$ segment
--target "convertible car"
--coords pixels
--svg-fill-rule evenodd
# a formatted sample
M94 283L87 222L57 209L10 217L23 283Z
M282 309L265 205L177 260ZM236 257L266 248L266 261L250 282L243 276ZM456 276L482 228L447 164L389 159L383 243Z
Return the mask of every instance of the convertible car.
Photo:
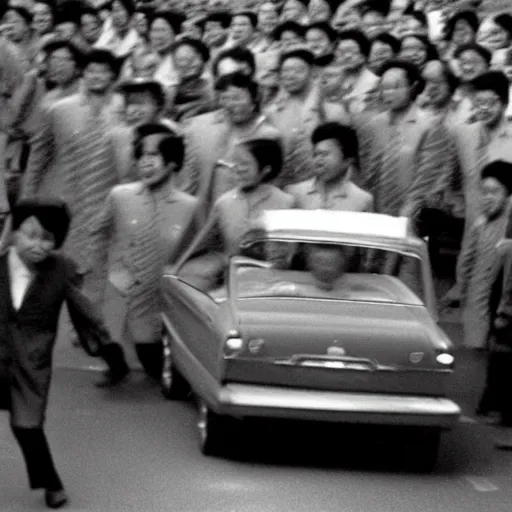
M198 254L192 247L173 271L163 276L164 366L162 380L163 392L170 399L186 398L192 392L198 400L198 430L201 450L206 454L219 454L231 438L228 434L234 424L245 418L276 418L409 427L424 433L419 448L426 467L433 469L442 431L451 428L460 416L460 408L446 396L445 387L454 365L451 342L437 324L435 300L426 244L410 231L407 219L376 214L323 211L280 210L266 212L256 220L240 246L240 254L229 258L209 252Z

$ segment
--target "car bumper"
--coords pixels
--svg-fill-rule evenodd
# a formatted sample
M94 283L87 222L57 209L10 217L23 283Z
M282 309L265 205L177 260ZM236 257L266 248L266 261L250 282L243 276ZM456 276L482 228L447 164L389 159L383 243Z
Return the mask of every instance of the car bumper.
M216 406L217 413L240 417L261 417L370 424L433 427L449 429L457 422L461 414L460 408L452 401L446 398L358 393L305 390L240 384L228 384L220 389Z

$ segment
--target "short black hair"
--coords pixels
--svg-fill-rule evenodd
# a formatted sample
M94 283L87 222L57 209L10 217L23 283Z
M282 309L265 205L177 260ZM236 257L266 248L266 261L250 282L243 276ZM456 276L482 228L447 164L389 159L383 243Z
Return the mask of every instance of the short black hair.
M447 23L445 28L444 39L447 41L451 41L456 26L459 21L465 21L472 29L476 33L479 27L479 20L476 12L467 10L463 10L456 13L449 19Z
M316 145L321 142L327 140L335 140L346 159L353 158L358 162L359 150L359 145L357 133L352 127L333 121L320 124L313 132L311 138L312 144Z
M84 69L88 66L93 63L100 64L104 64L108 66L111 70L116 78L119 74L121 70L121 60L115 57L113 53L107 50L101 49L91 49L88 53L84 55L84 63L83 65Z
M175 163L175 167L173 171L176 173L180 171L183 166L185 155L185 144L183 139L184 138L176 134L172 134L168 135L164 135L162 139L158 144L158 150L162 157L166 165L171 163ZM134 144L134 158L138 161L142 156L144 137Z
M506 31L509 35L509 37L512 37L512 15L507 13L503 13L498 15L493 18L494 23L498 25Z
M214 61L212 66L212 70L214 77L218 77L218 69L219 65L222 60L230 59L240 64L244 64L248 65L251 71L249 76L253 77L256 69L255 57L253 53L248 49L241 46L235 46L222 51L219 53Z
M240 144L247 149L255 159L257 161L260 173L265 167L270 167L270 172L263 177L262 182L270 182L277 178L283 166L283 152L281 144L277 139L251 139Z
M458 47L454 53L454 58L459 59L462 54L467 51L471 51L475 52L481 56L485 61L489 65L490 65L492 58L491 52L482 46L476 43L468 43Z
M306 34L311 30L319 30L325 33L328 37L331 42L336 41L337 37L337 33L328 22L324 21L317 21L306 26L305 30Z
M223 76L218 79L215 84L215 91L225 92L230 87L234 87L247 90L248 91L257 110L259 110L260 103L259 100L259 85L252 78L240 72L235 72Z
M43 46L42 51L49 57L56 51L60 49L64 48L68 50L72 56L76 66L80 69L82 69L84 64L84 54L75 44L68 40L64 39L54 39L56 40L51 40Z
M377 42L388 45L393 51L396 55L400 51L401 43L399 39L388 33L382 33L373 38L371 42L371 48Z
M61 247L66 238L71 220L71 215L68 206L64 201L57 199L28 198L19 201L13 208L12 213L12 227L13 231L17 231L25 220L33 216L37 218L40 223L45 230L53 234L55 241L55 248L57 249Z
M495 160L486 165L482 170L480 176L482 180L489 178L493 178L500 182L508 191L508 195L512 194L512 163L501 160Z
M361 30L355 29L351 29L349 30L344 30L338 33L338 44L343 41L349 40L353 41L357 43L360 49L361 53L367 57L369 54L371 45L369 40L366 36Z
M380 78L382 78L386 72L392 69L400 69L404 71L409 85L412 89L411 93L411 97L414 101L424 88L425 84L419 69L415 64L403 59L391 59L383 64L379 71Z
M489 71L480 75L473 80L471 84L475 92L482 91L494 91L501 101L506 106L509 102L509 94L510 84L505 74L500 71Z
M215 23L219 23L223 29L227 29L230 25L232 16L229 11L216 11L208 14L201 22L205 25L209 22Z

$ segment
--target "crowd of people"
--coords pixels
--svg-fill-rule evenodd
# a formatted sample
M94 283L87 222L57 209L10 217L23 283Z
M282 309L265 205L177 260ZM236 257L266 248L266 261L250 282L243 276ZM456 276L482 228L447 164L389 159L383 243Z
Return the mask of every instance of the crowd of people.
M444 234L459 252L455 284L443 300L462 307L465 346L478 349L500 346L499 373L504 379L503 361L512 354L508 347L510 273L512 265L508 240L512 175L512 12L488 12L485 0L99 0L12 0L2 3L0 14L0 210L7 234L12 227L17 253L4 261L24 293L12 289L13 307L22 315L26 285L20 284L41 253L30 249L30 239L61 249L76 265L72 271L60 260L52 266L69 290L52 303L52 312L65 298L74 328L90 353L103 356L110 366L99 386L117 385L129 374L121 346L131 344L147 374L158 379L161 373L159 284L164 267L177 261L195 237L219 241L225 257L235 253L252 220L264 209L294 208L362 211L409 217L415 230L435 248ZM27 446L39 446L37 454L53 468L46 443L26 430L41 429L49 382L48 374L41 383L38 415L15 415L14 431L31 467ZM30 476L33 487L46 487L48 506L61 506L67 500L55 470L50 484L37 471ZM205 258L202 266L187 270L210 282L219 271L219 260ZM512 415L490 401L488 391L479 411L486 414L497 408L511 424Z

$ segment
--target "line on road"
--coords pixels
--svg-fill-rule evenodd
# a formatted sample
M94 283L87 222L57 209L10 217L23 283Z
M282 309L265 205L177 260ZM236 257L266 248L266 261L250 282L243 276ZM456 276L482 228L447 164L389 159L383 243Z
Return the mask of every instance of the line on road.
M499 487L495 485L495 484L485 477L467 476L465 478L476 491L481 492L494 492L499 490Z

